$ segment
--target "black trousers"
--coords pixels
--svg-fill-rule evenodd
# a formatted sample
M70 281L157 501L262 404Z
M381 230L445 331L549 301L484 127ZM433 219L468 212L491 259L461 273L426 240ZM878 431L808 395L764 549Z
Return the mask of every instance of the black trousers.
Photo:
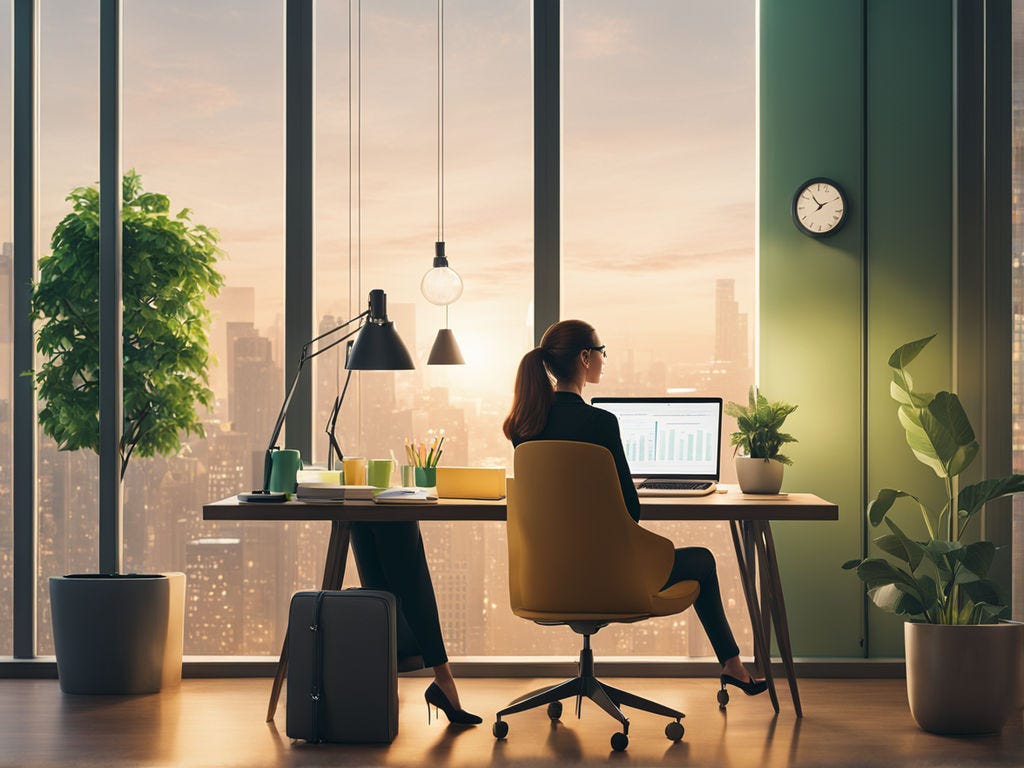
M362 587L387 591L395 595L398 608L398 657L422 656L424 665L433 667L448 661L442 636L436 601L418 522L414 521L396 521L392 522L352 522L351 527L351 540Z
M681 581L692 580L698 581L700 586L700 594L694 605L699 619L714 649L720 664L740 653L724 612L714 556L708 549L701 547L676 548L674 564L664 588Z

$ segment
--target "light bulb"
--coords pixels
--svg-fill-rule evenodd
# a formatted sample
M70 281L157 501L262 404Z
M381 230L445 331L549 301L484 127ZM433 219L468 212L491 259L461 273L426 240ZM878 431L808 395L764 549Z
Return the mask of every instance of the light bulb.
M421 283L421 291L427 300L433 304L441 306L448 305L454 302L461 296L463 289L463 281L456 271L450 268L444 253L444 242L440 241L435 244L435 256L432 267L423 277Z
M421 290L426 299L434 305L447 305L456 301L461 295L463 291L463 283L458 273L449 267L434 267L426 272L421 282Z

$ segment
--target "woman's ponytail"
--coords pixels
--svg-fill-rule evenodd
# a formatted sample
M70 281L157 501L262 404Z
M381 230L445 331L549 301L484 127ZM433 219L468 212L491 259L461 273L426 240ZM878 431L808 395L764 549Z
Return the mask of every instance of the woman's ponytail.
M515 441L526 439L539 434L545 426L550 408L553 394L552 382L544 366L544 351L540 346L525 354L519 365L515 381L513 406L503 425L504 434L509 439Z

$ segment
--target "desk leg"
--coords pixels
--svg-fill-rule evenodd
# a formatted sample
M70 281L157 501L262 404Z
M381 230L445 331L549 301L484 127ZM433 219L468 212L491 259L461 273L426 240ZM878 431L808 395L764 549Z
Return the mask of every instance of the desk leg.
M321 588L325 590L339 589L343 581L350 541L350 526L349 522L333 521L328 545ZM288 639L286 631L273 684L267 711L266 722L271 722L274 718L282 686L286 677L288 662Z
M737 521L730 521L730 527L740 572L742 585L750 619L754 645L755 659L765 660L763 666L764 677L767 682L772 705L776 714L780 711L778 699L771 668L770 653L767 647L767 640L763 631L764 627L759 606L759 600L754 575L756 552L754 546L747 550L741 542L740 527L741 523Z
M783 594L773 537L769 521L760 521L754 524L758 527L757 540L762 566L763 581L767 582L770 588L769 601L775 624L775 633L782 659L784 663L795 710L797 717L802 717L802 709L798 690Z
M755 650L754 663L759 676L766 677L771 663L771 643L770 616L764 579L759 578L758 568L759 564L755 530L751 521L739 522L740 530L740 535L745 555L746 573L746 581L753 599L759 608L761 636L763 640L762 646L765 650L765 656Z

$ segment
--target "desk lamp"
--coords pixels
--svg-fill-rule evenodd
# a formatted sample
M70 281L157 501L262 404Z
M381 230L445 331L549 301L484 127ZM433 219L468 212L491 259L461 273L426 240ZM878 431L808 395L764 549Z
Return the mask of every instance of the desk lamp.
M347 321L305 343L302 349L298 365L281 408L265 454L263 486L259 489L237 495L241 502L283 502L287 494L269 491L269 485L273 452L278 449L277 442L292 398L305 363L309 360L322 354L358 333L348 351L345 368L349 370L407 370L415 367L408 351L386 314L386 295L382 289L370 290L368 309ZM357 328L310 352L311 346L356 322L360 322ZM333 420L329 425L332 451L338 447L333 435ZM332 415L335 419L345 392L336 400Z

